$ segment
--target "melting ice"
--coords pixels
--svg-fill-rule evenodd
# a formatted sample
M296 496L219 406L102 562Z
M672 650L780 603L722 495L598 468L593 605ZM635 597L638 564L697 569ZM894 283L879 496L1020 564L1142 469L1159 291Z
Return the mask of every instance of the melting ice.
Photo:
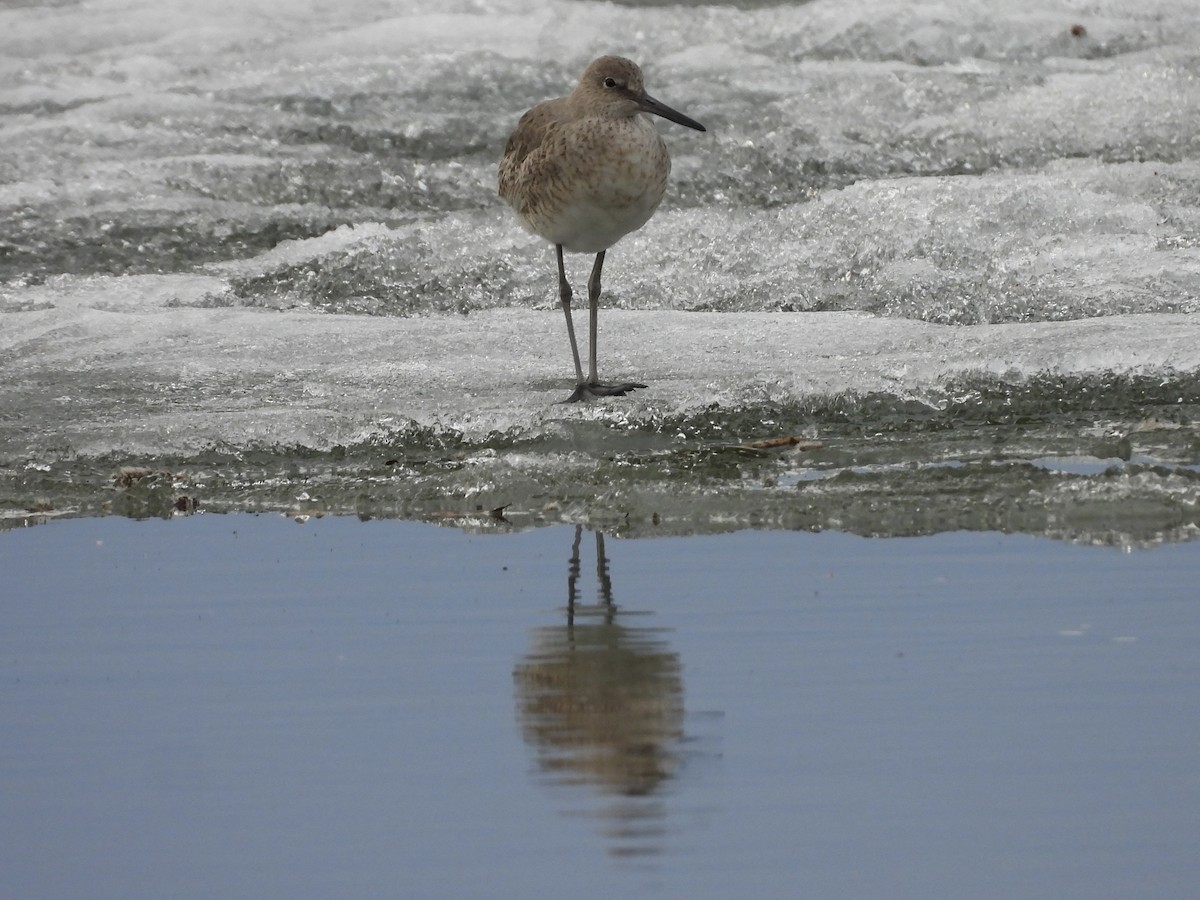
M898 533L949 527L1012 528L1106 541L1191 538L1197 530L1200 378L1200 12L1190 0L959 2L831 2L681 6L565 2L135 3L6 7L0 13L0 499L5 518L106 510L167 515L184 499L215 509L295 506L376 515L468 516L501 508L509 521L572 518L683 530L756 524ZM600 355L605 376L646 381L651 389L612 403L562 408L571 374L550 249L519 229L494 193L494 169L507 135L524 108L569 89L588 59L608 51L641 61L652 92L707 124L706 135L660 123L675 160L667 202L650 224L609 253ZM749 445L784 434L805 440L768 453ZM152 473L113 491L125 466ZM589 260L570 260L581 287Z

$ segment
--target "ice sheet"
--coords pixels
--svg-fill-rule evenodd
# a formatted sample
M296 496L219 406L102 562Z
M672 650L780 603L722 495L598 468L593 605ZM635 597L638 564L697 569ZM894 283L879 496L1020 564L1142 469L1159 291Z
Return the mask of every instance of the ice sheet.
M192 454L212 445L299 445L319 450L359 441L378 429L409 420L423 427L454 427L476 442L495 432L531 432L556 419L612 417L633 428L715 405L729 408L770 403L797 406L837 396L883 394L938 404L950 386L978 374L1016 381L1041 373L1078 376L1193 372L1200 368L1200 317L1181 315L1126 315L1063 322L952 327L855 313L706 313L654 310L605 310L601 320L602 373L615 380L642 379L651 386L628 397L596 404L560 406L573 382L561 311L498 308L458 316L374 317L225 307L197 308L223 286L219 278L191 276L125 276L54 282L23 293L30 308L6 314L0 345L9 378L0 390L10 411L37 404L35 429L24 415L0 430L9 453L37 453L68 441L76 453Z
M581 2L188 3L116 1L0 9L0 452L6 509L91 506L62 485L107 482L124 461L157 466L254 454L283 486L297 454L311 460L362 446L406 460L446 449L473 462L401 490L405 504L511 494L532 510L547 502L610 515L612 499L578 486L579 471L623 459L624 491L672 493L658 455L680 452L675 436L723 447L792 430L826 445L816 479L891 466L1086 457L1170 466L1171 520L1194 505L1200 294L1200 12L1187 0L1076 2L831 2L754 6L647 6ZM524 108L568 89L587 60L601 52L625 53L643 62L652 93L709 125L704 135L661 123L675 161L671 189L656 219L608 253L601 327L601 373L649 382L648 390L612 403L563 408L570 373L550 249L518 228L495 194L494 169L506 136ZM790 456L779 472L673 461L713 490L708 514L748 484L810 484L809 460ZM571 257L571 272L581 290L589 260ZM868 434L909 434L880 451ZM1083 490L1101 491L1100 476L1076 475ZM87 477L64 469L100 459Z

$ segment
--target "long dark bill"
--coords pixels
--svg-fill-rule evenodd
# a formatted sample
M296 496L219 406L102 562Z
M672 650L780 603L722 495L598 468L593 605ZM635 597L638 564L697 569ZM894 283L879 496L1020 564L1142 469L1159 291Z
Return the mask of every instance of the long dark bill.
M643 111L660 116L668 120L692 129L703 132L707 130L702 124L647 95L637 98L638 105Z

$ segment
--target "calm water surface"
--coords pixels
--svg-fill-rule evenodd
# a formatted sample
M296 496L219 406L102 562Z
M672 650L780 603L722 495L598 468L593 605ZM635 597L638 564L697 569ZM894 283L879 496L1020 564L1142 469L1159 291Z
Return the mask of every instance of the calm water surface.
M622 540L564 527L488 536L414 523L203 515L177 521L75 520L0 535L0 868L8 897L531 897L535 896L1184 897L1200 879L1200 602L1200 543L1129 553L984 532L879 541L832 533L741 533L707 537Z

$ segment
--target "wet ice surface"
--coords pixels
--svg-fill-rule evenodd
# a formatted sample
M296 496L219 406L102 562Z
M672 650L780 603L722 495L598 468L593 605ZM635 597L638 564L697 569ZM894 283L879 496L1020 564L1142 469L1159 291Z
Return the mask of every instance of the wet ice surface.
M0 712L0 864L8 894L24 897L332 897L728 896L1161 898L1188 896L1199 876L1196 773L1200 542L1125 553L1018 535L964 533L879 541L834 533L774 532L606 542L563 525L485 537L421 523L324 518L299 527L279 517L200 515L176 523L82 519L0 534Z
M917 534L949 527L1019 529L1111 544L1188 539L1198 531L1200 261L1200 16L1187 0L1101 4L868 2L682 7L586 3L454 2L426 6L363 0L347 4L49 4L0 9L0 504L5 520L105 511L154 516L200 507L458 518L495 526L573 519L640 531L699 531L751 525ZM705 135L661 123L676 162L668 198L654 221L609 252L601 327L601 374L650 384L633 397L571 409L554 404L569 391L570 367L549 248L520 230L494 194L494 169L506 136L525 107L567 90L588 58L615 51L643 61L652 92L709 125ZM766 452L743 445L783 436L805 442ZM580 291L588 261L570 259ZM1094 458L1097 468L1045 463Z

